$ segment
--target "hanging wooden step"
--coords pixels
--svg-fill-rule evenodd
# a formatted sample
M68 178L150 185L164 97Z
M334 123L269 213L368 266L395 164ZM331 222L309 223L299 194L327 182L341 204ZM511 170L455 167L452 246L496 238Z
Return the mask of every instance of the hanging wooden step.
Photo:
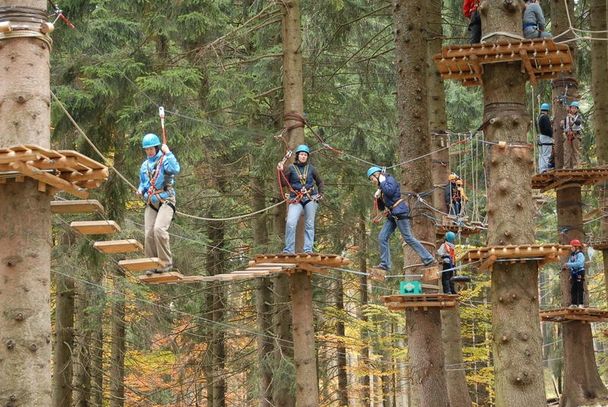
M103 253L108 254L126 253L141 252L143 251L143 245L138 241L134 239L129 239L125 240L98 241L93 244L94 248Z
M144 274L138 276L139 281L146 284L156 285L161 284L176 284L181 282L184 280L184 276L178 272L167 272L163 273L155 273L149 276Z
M539 174L535 174L532 178L532 189L539 189L543 192L553 189L559 189L569 184L586 185L592 185L604 180L608 179L608 167L598 167L596 168L557 169L547 171Z
M427 294L397 295L383 296L382 298L386 306L392 311L402 311L408 309L421 310L425 311L429 308L437 308L441 309L452 308L457 305L459 296L454 294L429 293Z
M75 151L67 150L51 150L35 145L19 145L0 149L0 178L3 184L8 179L13 178L19 182L24 176L39 181L39 191L64 191L80 198L87 198L89 189L96 188L108 178L109 172L106 166L87 157Z
M116 222L109 220L101 220L99 221L74 221L70 223L70 227L80 233L86 235L94 235L111 234L116 233L121 231L120 226Z
M593 322L603 322L608 321L608 310L604 310L596 308L586 307L588 308L561 308L541 311L540 314L541 320L545 322L558 322L558 323L574 321Z
M160 269L166 266L164 264L159 258L153 257L155 258L148 258L128 259L119 261L119 265L123 270L132 272L136 272Z
M96 200L63 200L61 201L51 201L51 212L58 214L95 213L104 213L104 209L100 202Z
M484 70L484 65L498 63L521 62L521 71L527 73L529 79L533 85L540 79L552 79L559 76L559 74L572 71L572 57L568 44L557 44L551 39L534 39L536 40L502 41L462 45L452 45L443 48L441 53L437 54L433 58L443 79L452 79L461 81L466 86L477 86L482 85L482 78Z
M490 270L496 261L516 263L521 262L536 261L543 265L549 262L558 261L559 257L570 253L570 245L548 244L531 244L529 245L491 246L472 249L466 252L459 260L462 264L481 262L479 268L481 271Z

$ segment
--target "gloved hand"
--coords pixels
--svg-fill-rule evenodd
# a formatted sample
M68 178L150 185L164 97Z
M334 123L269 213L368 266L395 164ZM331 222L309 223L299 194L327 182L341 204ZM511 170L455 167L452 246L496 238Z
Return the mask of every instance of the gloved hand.
M374 198L379 199L381 197L382 191L379 189L375 192L374 197Z
M312 200L316 202L318 202L322 200L323 199L323 195L319 194L316 194L312 196Z
M381 183L385 181L386 179L386 177L382 174L380 174L378 178L379 183Z
M165 144L164 143L161 147L161 151L165 154L169 153L170 151L169 147Z
M283 171L284 167L284 166L283 162L280 162L278 163L276 168L280 171Z

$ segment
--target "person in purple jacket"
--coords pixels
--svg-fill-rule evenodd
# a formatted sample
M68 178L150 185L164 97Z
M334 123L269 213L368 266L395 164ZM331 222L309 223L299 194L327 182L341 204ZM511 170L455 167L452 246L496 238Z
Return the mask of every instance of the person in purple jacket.
M396 179L390 175L382 172L381 168L374 166L367 171L367 178L378 188L374 196L378 203L378 209L387 211L387 219L378 237L380 250L380 255L381 263L375 268L387 271L391 268L391 261L389 245L389 240L394 231L398 228L402 235L405 242L420 256L422 262L426 267L435 263L435 259L412 234L410 222L409 208L404 199L401 197L400 186Z

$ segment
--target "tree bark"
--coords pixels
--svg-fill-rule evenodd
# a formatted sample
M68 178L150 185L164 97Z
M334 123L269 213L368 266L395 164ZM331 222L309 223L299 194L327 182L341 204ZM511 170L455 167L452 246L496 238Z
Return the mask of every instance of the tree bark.
M292 386L295 372L293 362L294 349L290 345L293 341L291 308L290 285L289 277L286 275L280 275L275 278L274 287L274 331L277 338L275 342L273 376L273 398L275 405L280 405L288 407L294 407L296 402L294 390Z
M461 327L461 323L458 306L452 309L445 309L441 311L442 337L445 355L446 375L448 393L451 406L471 406L472 402L469 393L467 384L465 371L462 367L464 362L462 350Z
M86 329L91 331L89 352L90 358L91 394L90 405L93 407L103 407L104 391L104 330L103 319L105 307L105 293L100 286L102 285L103 271L100 266L92 266L92 282L98 286L92 288L93 297L89 299L89 307L88 324ZM97 255L96 252L93 256Z
M28 179L22 183L9 183L0 187L0 210L3 220L0 236L0 338L0 405L32 405L47 406L52 404L52 391L50 293L51 227L50 196L37 190L38 183ZM32 38L2 39L0 50L0 67L4 76L0 86L0 148L23 144L35 144L46 148L50 147L49 47L42 41ZM45 13L48 2L41 0L19 1L13 0L1 0L0 7L26 6Z
M431 144L427 108L427 53L426 38L428 10L424 3L401 0L393 0L393 13L395 29L397 88L398 143L399 161L405 161L431 153ZM406 312L412 381L420 406L448 406L449 402L445 374L443 369L444 359L443 347L441 341L441 323L439 309L426 313ZM405 190L417 192L430 191L433 185L431 177L431 163L429 158L412 161L401 168L401 177ZM427 243L427 248L434 251L428 244L435 241L435 232L431 220L425 216L417 216L412 219L412 227L414 234L418 239ZM405 252L405 264L421 263L419 257L408 247ZM431 352L426 352L425 338L435 338L434 342L438 346Z
M495 144L490 146L486 166L488 170L488 245L529 244L534 243L534 226L531 183L533 161L530 146L526 145L529 119L525 109L525 77L521 71L521 63L485 64L483 76L485 137L490 142L504 141L513 144L503 148ZM542 358L542 338L540 333L538 288L538 262L528 262L519 264L495 263L492 272L491 294L493 315L492 332L493 357L496 375L496 407L516 406L540 406L546 404ZM499 0L485 0L480 8L484 36L498 32L506 32L521 36L521 22L524 3ZM488 38L490 42L506 38L496 35Z
M58 274L56 274L56 310L55 317L56 325L55 329L56 333L54 360L54 372L53 377L54 381L53 404L56 407L72 406L72 376L73 372L72 363L73 338L74 322L74 281L71 277Z
M365 217L361 215L358 223L357 244L359 247L358 253L359 271L361 273L359 289L359 295L360 309L364 309L369 302L368 289L367 262L367 242L366 221ZM361 390L360 401L365 405L370 404L370 377L368 373L362 375L360 380ZM364 366L366 367L360 370L367 371L367 366L370 356L370 351L368 346L362 346L360 353L359 367ZM369 339L369 333L365 327L366 323L368 322L368 318L366 314L362 312L359 316L363 323L364 328L362 329L361 336L363 343L368 343Z
M110 379L110 407L123 407L125 402L124 379L125 374L124 363L124 358L126 350L125 321L125 273L120 267L116 267L113 278L114 296L112 304L112 333L111 356Z
M91 290L89 286L83 282L76 282L76 292L75 337L76 341L75 350L76 362L74 368L74 378L73 382L74 394L74 407L90 407L91 385L91 377L90 373L91 367L90 355L91 333L89 329L89 318L86 311L90 305L89 300L91 297Z
M319 403L318 383L316 359L314 324L311 277L304 271L299 271L291 275L291 291L293 311L293 334L294 360L296 371L296 407L318 407Z

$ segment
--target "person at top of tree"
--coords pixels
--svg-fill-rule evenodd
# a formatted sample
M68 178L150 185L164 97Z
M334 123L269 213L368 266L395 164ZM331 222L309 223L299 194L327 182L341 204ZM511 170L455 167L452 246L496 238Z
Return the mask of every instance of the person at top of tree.
M522 16L523 22L523 34L526 39L547 38L553 37L551 33L545 31L546 26L543 10L536 0L525 0L526 6Z
M468 31L469 33L469 42L472 44L480 43L482 30L481 27L481 20L480 15L478 10L479 6L480 0L464 0L463 5L463 13L465 17L469 19Z
M538 172L542 173L554 167L552 158L553 152L553 137L552 120L549 114L551 107L547 102L540 105L540 114L537 121L537 128L539 135L538 144L539 148L538 167Z
M571 169L577 167L580 159L581 147L582 140L583 120L582 116L579 110L580 106L578 101L572 101L568 107L568 111L564 120L562 120L562 129L564 133L563 146L564 161L563 168Z

